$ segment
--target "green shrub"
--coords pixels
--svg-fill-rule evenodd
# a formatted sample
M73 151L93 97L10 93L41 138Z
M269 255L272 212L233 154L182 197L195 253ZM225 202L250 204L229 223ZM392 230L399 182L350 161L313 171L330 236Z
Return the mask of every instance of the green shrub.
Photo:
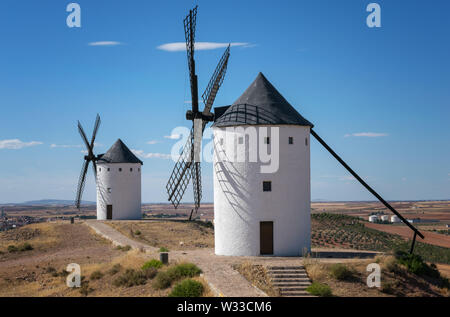
M416 254L410 254L400 251L396 251L395 255L399 263L405 266L408 271L416 275L422 276L426 276L434 278L440 278L440 274L435 265L434 266L430 266L423 261L422 257Z
M157 272L157 269L153 267L148 267L150 268L146 268L142 270L144 274L147 279L152 279L156 276Z
M26 251L33 250L33 248L31 244L26 242L26 243L21 244L18 248L19 251Z
M191 279L186 279L181 282L182 283L177 284L169 295L169 297L198 297L202 295L204 289L203 284L199 282Z
M198 276L199 274L203 272L194 264L190 263L182 263L175 266L171 267L167 270L167 274L172 278L172 281L184 278Z
M317 282L313 282L307 289L306 287L306 291L313 295L323 297L328 297L332 296L332 292L330 287L326 284L319 283Z
M192 277L197 276L202 272L195 264L189 263L183 263L170 267L164 272L160 272L156 275L156 279L154 284L153 284L155 288L160 289L164 289L169 287L174 281Z
M166 272L158 272L156 276L154 284L153 282L153 287L157 289L164 289L170 287L172 280L168 273Z
M160 261L155 259L153 259L147 262L142 266L142 270L144 270L148 268L153 268L158 269L162 267L163 265L164 264Z
M120 264L115 264L108 272L108 274L113 275L114 275L120 271L122 267Z
M160 247L159 252L170 252L168 251L170 250L165 247Z
M380 291L387 294L394 294L394 285L392 283L388 282L383 282L381 286L381 287Z
M81 283L81 288L80 286L79 292L84 296L89 296L87 295L95 290L89 286L89 281L85 281Z
M128 287L130 287L138 285L143 285L146 283L146 279L145 274L141 271L137 271L133 269L127 269L122 275L118 277L113 281L113 285L117 287L123 286Z
M354 271L350 269L346 266L340 263L335 263L337 264L333 264L330 268L330 273L332 277L336 279L341 281L346 280L350 280L354 278Z
M124 251L128 251L131 250L131 246L130 245L122 246L119 245L115 248L118 250Z
M137 230L133 233L136 235L141 235L141 231Z
M97 270L98 271L94 271L90 276L91 281L92 280L96 280L101 279L104 275L101 271Z
M7 251L11 253L16 252L20 250L14 245L9 245L7 249L9 250Z

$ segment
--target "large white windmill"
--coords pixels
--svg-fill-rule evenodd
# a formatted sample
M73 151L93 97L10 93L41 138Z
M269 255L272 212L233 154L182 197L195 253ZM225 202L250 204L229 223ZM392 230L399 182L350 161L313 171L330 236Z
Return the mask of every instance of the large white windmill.
M313 129L313 125L299 114L261 73L238 100L230 106L215 108L212 115L211 108L226 71L229 55L229 46L225 52L203 96L205 107L202 113L198 110L197 76L195 72L194 49L195 26L197 7L184 20L188 60L191 84L192 110L187 112L186 117L194 122L190 137L184 148L166 186L169 200L177 208L192 177L194 190L195 209L199 208L201 197L200 166L199 156L202 134L208 122L213 121L214 139L214 208L215 252L220 255L237 255L244 256L261 255L300 256L311 249L310 193L310 134L345 167L349 173L414 232L411 248L412 253L417 235L424 239L423 235L353 171L325 142ZM265 169L266 161L258 157L255 161L249 158L256 153L261 154L260 147L264 149L277 159L277 167L268 173ZM278 144L279 148L271 148L274 143Z

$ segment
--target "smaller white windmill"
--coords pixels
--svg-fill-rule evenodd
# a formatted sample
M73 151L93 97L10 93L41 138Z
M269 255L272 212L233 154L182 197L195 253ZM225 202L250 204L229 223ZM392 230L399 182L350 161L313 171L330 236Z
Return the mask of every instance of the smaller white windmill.
M144 163L137 158L123 142L119 138L105 154L95 155L93 151L96 136L100 123L100 116L97 115L91 142L89 142L79 121L78 124L78 130L87 148L87 155L84 156L84 161L79 180L78 185L75 203L77 208L80 209L81 200L85 184L87 171L91 161L96 181L97 195L97 220L125 219L130 220L141 219L142 215L141 210L141 167Z

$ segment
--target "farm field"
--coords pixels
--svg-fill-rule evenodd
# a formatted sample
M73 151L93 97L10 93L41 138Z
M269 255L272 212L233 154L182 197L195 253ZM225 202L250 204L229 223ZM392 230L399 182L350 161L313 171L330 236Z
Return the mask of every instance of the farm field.
M411 239L413 234L411 230L407 227L403 225L389 225L373 223L365 223L366 227L378 230L384 232L401 236L407 239ZM447 248L450 248L450 236L436 233L427 231L422 228L425 226L418 226L418 229L424 234L425 240L417 236L417 241L423 242L429 244L435 245Z

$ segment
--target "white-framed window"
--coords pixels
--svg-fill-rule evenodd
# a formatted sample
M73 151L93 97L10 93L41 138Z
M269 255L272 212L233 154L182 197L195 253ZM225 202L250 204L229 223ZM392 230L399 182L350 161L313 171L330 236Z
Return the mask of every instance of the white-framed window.
M119 168L119 172L123 171L122 170L122 168Z
M266 192L270 192L272 189L272 185L271 187L272 182L270 181L263 181L263 191Z
M290 145L294 144L294 138L290 136L288 140L288 142Z
M305 138L305 146L308 146L308 138Z

